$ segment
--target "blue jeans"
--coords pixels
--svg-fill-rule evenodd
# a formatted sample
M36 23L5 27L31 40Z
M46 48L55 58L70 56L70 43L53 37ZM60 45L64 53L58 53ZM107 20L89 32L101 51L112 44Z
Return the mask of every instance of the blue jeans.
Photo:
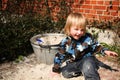
M90 57L82 58L84 59L80 60L75 62L69 63L65 66L64 66L62 70L62 74L65 78L69 78L79 76L80 74L81 73L82 73L85 79L86 80L100 80L100 78L97 69L98 71L98 67L95 60L96 58L92 56Z

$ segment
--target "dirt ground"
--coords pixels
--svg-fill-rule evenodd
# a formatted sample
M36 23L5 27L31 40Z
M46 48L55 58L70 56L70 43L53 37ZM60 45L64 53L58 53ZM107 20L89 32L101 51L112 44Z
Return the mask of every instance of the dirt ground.
M60 75L56 75L52 74L51 69L53 65L47 65L42 63L38 63L34 54L29 55L31 56L25 57L24 56L24 61L22 61L19 63L12 62L1 64L0 65L0 80L84 80L83 76L81 76L73 78L68 79L64 78L60 73ZM106 57L98 57L98 59L111 66L112 66L112 68L119 70L119 71L112 71L102 68L99 69L99 73L100 73L101 80L120 80L120 69L120 65L118 65L116 59L112 58L113 59L110 59Z

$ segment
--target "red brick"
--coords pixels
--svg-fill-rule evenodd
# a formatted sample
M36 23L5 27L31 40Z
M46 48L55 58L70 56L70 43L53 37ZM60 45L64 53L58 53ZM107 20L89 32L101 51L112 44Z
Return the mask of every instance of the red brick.
M83 5L82 8L87 9L92 9L92 6L90 5Z
M103 5L104 1L100 0L102 1L97 1L98 6L99 5Z
M92 3L90 4L94 4L98 3L94 0L90 2Z
M83 9L78 10L81 12L83 12Z
M85 3L86 4L90 4L90 0L86 0Z
M106 10L106 6L99 6L95 5L97 6L93 6L93 9L105 10Z
M103 11L97 11L97 14L103 14Z
M112 4L115 5L119 5L120 3L120 1L118 0L119 1L115 0L117 1L112 1Z
M92 14L96 14L96 10L90 10L91 15Z
M85 13L89 13L91 11L87 9L86 11L85 9Z
M110 3L110 1L105 1L104 3L105 5L109 5Z

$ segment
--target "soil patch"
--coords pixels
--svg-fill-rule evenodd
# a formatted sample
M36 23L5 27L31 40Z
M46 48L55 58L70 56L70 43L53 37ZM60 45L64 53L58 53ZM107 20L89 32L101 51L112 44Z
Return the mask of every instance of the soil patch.
M51 69L53 65L47 65L42 63L38 63L34 54L29 55L28 57L24 57L24 61L22 61L19 63L12 62L0 64L0 80L84 80L83 76L81 76L69 79L64 78L61 74L58 76L54 76L52 75L51 77ZM110 65L113 68L119 70L119 71L112 71L102 68L99 69L99 73L100 73L101 80L120 80L120 69L120 65L118 65L116 59L112 58L104 57L98 57L98 59L102 61L106 64Z

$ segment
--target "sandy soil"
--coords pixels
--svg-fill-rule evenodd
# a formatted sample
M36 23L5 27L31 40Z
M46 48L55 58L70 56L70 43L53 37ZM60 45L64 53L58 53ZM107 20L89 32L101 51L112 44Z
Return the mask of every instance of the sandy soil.
M0 80L84 80L83 76L81 76L69 79L64 78L61 74L59 75L52 74L51 69L53 65L48 65L41 63L41 64L36 61L36 58L34 54L31 55L27 57L25 57L24 61L22 61L19 63L12 62L8 63L0 64ZM100 68L99 71L101 78L101 80L120 80L120 65L116 64L117 63L113 61L113 62L110 61L109 63L108 60L104 60L106 59L105 57L103 58L100 57L99 59L103 61L105 61L103 62L113 67L114 68L119 70L119 72L112 71L112 72L109 70L103 69L105 68Z

